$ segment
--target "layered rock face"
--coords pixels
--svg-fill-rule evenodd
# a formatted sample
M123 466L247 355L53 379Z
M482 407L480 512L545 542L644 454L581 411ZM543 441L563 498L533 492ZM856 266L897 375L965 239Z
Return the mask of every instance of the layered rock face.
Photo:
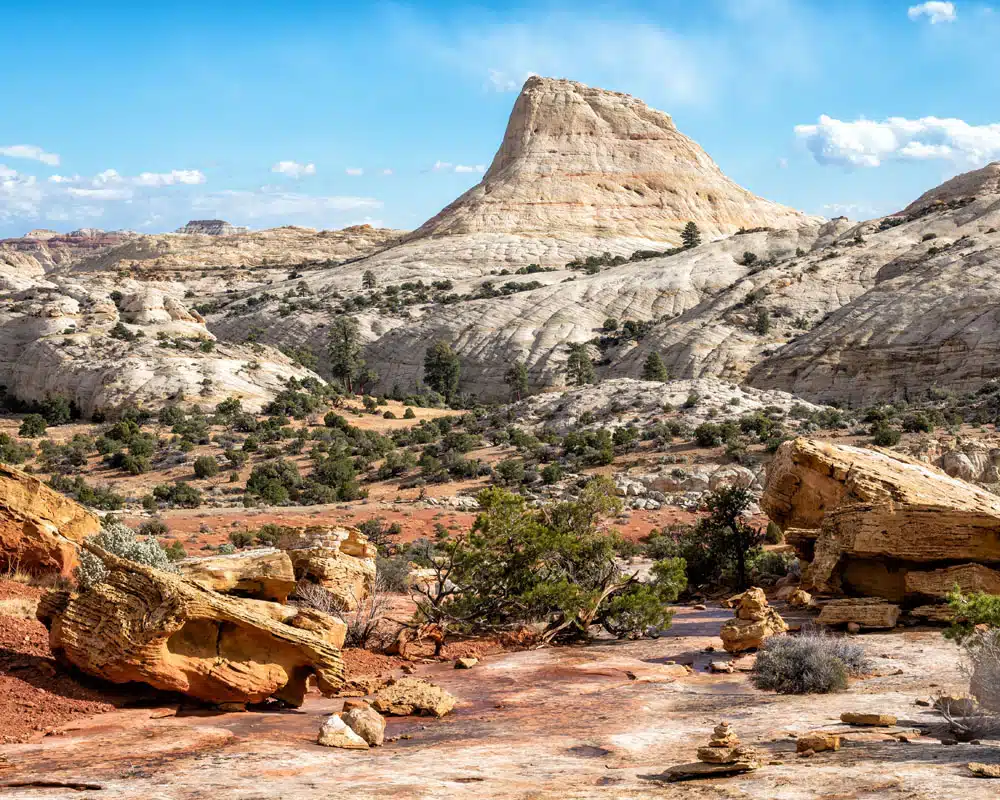
M95 548L110 572L104 581L78 594L51 592L43 598L37 616L50 629L50 645L57 658L91 675L115 682L141 681L161 690L180 692L211 703L254 703L274 696L294 706L302 705L308 678L314 676L323 695L334 695L344 680L340 654L345 628L341 621L311 609L300 609L262 601L224 596L193 580L127 561Z
M190 223L191 229L174 233L136 236L116 247L87 258L78 258L71 265L75 271L96 271L127 269L137 275L157 279L166 271L206 270L243 268L258 270L283 270L282 279L290 267L329 265L370 254L397 242L403 232L364 225L353 226L338 230L323 230L294 226L254 231L224 228L228 223L212 226ZM228 277L222 286L219 275L203 285L202 292L220 292L232 287Z
M502 143L481 183L460 197L412 234L411 239L481 233L550 238L571 235L612 239L623 237L677 245L683 225L693 220L708 238L731 233L742 227L793 227L807 220L801 213L761 199L729 180L697 144L679 132L669 116L626 94L589 87L574 81L535 77L528 78L515 104Z
M749 383L765 388L778 387L823 403L835 399L858 405L900 399L925 397L933 386L959 392L975 390L1000 373L1000 289L995 278L1000 253L1000 162L955 178L925 194L899 214L858 228L863 241L854 247L850 263L860 268L878 253L873 284L809 332L772 354L749 373Z
M249 233L249 228L234 226L226 221L217 219L210 220L192 220L176 230L175 232L179 234L201 234L215 236L225 236Z
M374 584L376 573L376 550L358 528L338 527L333 528L315 527L302 529L289 538L287 554L291 560L296 578L318 584L327 590L343 608L350 611L355 610L370 591Z
M868 595L913 605L928 601L942 601L956 583L965 591L995 586L1000 579L1000 498L907 457L886 450L870 450L801 438L781 445L769 469L761 508L785 530L801 556L810 563L804 574L805 582L824 592Z
M284 603L295 588L296 581L291 560L286 553L274 548L259 549L185 559L178 564L181 574L215 591L250 598Z
M100 531L100 520L81 506L49 488L38 479L10 466L0 464L0 571L22 571L30 573L56 573L68 576L78 562L75 544Z

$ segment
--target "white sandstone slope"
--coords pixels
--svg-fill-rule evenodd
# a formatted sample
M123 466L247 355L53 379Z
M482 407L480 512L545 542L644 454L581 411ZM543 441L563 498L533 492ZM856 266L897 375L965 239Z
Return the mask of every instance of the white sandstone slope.
M972 391L1000 375L1000 162L957 177L930 191L887 222L873 221L862 226L863 244L858 245L849 263L856 266L870 260L881 265L866 291L830 315L824 322L767 357L750 372L748 382L763 388L781 388L820 402L838 401L860 404L899 399L923 399L933 390Z
M269 347L218 343L198 314L188 310L182 300L184 286L164 282L155 287L130 280L114 281L109 278L86 281L55 279L0 297L0 386L22 401L38 401L58 394L75 403L86 417L98 409L110 413L127 404L157 409L170 401L214 405L230 396L239 396L248 409L257 410L283 388L287 377L306 378L315 375ZM122 293L117 307L110 294L116 290ZM118 323L121 339L110 335Z
M698 224L706 238L732 233L742 227L792 227L808 220L802 213L759 198L730 181L699 145L678 131L670 116L626 94L589 87L575 81L530 76L514 105L503 140L483 180L411 234L410 239L471 234L503 234L546 238L577 235L584 238L646 240L661 247L680 244L680 231L690 220ZM593 247L582 252L593 255Z

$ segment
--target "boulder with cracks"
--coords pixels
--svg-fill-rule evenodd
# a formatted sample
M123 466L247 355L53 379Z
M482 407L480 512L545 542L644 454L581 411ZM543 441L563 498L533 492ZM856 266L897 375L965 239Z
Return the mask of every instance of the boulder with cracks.
M196 581L119 558L86 541L81 545L102 559L109 571L106 580L80 593L52 591L39 603L38 618L49 628L51 648L57 659L88 674L118 683L137 681L213 703L259 703L272 696L296 707L303 703L307 680L314 675L320 692L332 697L343 683L344 669L340 654L345 628L340 620L312 609L298 609L264 601L223 596Z

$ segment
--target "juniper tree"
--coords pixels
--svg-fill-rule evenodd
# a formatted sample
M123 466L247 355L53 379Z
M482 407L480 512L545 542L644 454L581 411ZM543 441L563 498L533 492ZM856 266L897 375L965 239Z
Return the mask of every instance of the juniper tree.
M447 342L439 340L429 347L425 353L424 366L424 381L428 387L442 395L449 401L457 394L460 376L460 363L457 356Z
M521 400L523 396L528 393L528 373L524 363L518 360L511 365L506 372L504 378L505 383L510 386L512 394L517 401Z
M570 352L567 362L567 374L571 384L581 386L595 382L596 377L594 367L587 350L587 343L578 343L570 345Z
M653 350L647 357L644 363L642 374L643 380L652 381L665 382L669 380L669 374L659 354Z
M689 221L684 228L682 232L682 241L685 248L692 248L701 245L701 235L697 226L693 221Z

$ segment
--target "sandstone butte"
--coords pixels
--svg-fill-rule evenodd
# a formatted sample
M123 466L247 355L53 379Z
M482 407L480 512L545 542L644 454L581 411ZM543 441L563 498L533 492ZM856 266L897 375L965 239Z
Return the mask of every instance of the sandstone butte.
M866 449L803 438L781 444L770 467L760 507L780 526L807 564L803 580L820 592L870 596L898 603L941 602L956 583L964 590L990 590L1000 585L1000 573L993 567L1000 562L1000 497L899 453L880 449Z
M13 467L0 464L0 571L39 573L55 572L68 577L77 562L77 544L100 531L100 520L77 503L50 489L40 480Z

